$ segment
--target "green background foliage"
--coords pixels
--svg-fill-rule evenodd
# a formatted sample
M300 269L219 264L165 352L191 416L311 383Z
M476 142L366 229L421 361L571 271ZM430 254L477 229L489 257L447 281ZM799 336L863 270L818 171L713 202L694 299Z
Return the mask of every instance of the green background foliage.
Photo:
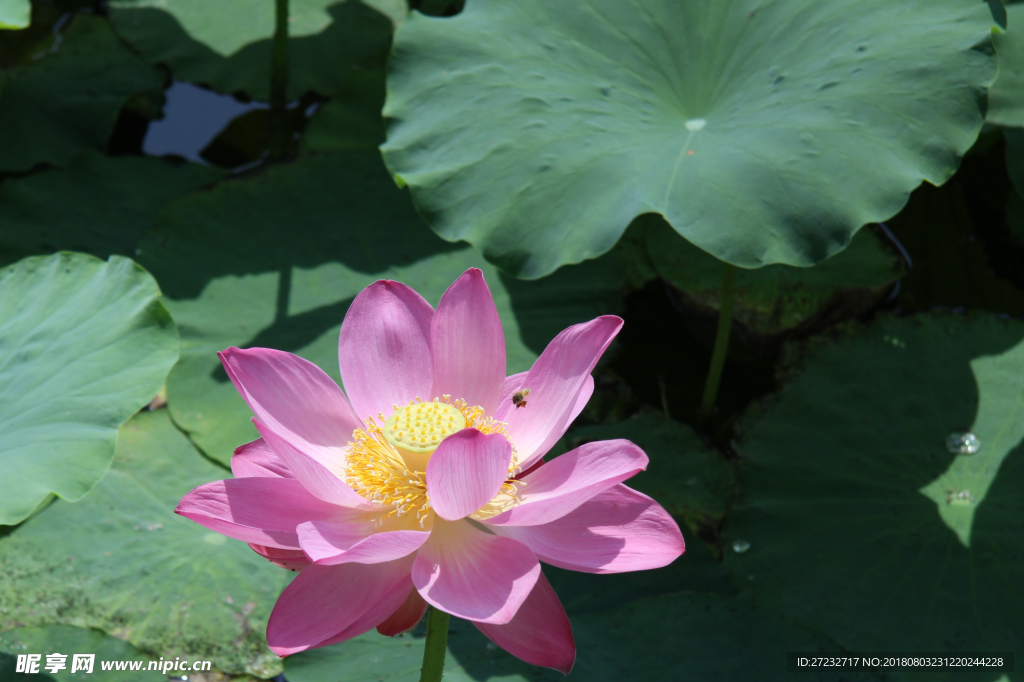
M242 543L224 537L172 513L180 498L195 486L225 477L223 469L205 460L172 424L166 411L140 414L122 427L115 459L107 476L83 499L74 505L58 501L0 540L0 563L5 579L0 588L0 626L62 624L103 629L155 656L179 656L211 660L223 672L274 676L281 665L265 644L265 626L271 607L291 574L269 564ZM88 519L88 534L77 528L82 519Z
M245 0L230 2L209 2L205 0L173 0L157 3L146 0L112 0L110 17L115 30L150 63L166 64L182 79L206 85L225 93L242 92L257 99L269 100L271 51L270 44L274 26L274 3L263 0ZM383 66L386 60L394 23L402 21L407 13L403 0L373 0L363 3L358 0L294 0L291 4L289 29L290 39L289 96L294 99L310 89L325 95L335 95L353 73Z
M595 395L551 456L590 441L627 437L648 452L651 466L629 483L660 501L681 524L688 552L667 568L599 576L544 567L574 626L579 680L714 679L837 679L833 673L786 673L784 652L1013 650L1022 655L1020 400L1024 389L1024 126L1019 6L973 0L667 2L663 0L498 3L494 0L291 0L287 155L269 160L266 107L233 114L189 152L185 134L222 105L269 99L272 1L35 0L28 28L0 33L0 481L0 640L0 682L14 682L16 654L82 649L112 660L182 656L214 662L208 682L285 676L289 682L416 680L425 626L394 640L373 633L281 661L266 648L265 627L273 603L291 577L244 546L172 514L179 498L197 485L226 477L232 449L255 436L248 411L215 358L227 345L276 347L315 361L337 381L337 330L355 294L380 277L404 281L435 302L466 267L482 267L505 327L509 373L524 371L562 328L609 312L624 316L625 328L595 371ZM470 623L453 619L445 680L555 680L559 674L530 667L488 642ZM697 411L720 307L721 258L758 269L740 270L732 335L716 414L702 419ZM846 680L945 679L1015 682L1021 673L847 670ZM978 454L956 456L944 447L946 435L971 429L983 444ZM174 129L181 156L145 154L150 134ZM171 91L206 98L198 111L172 100ZM98 672L87 679L132 681L142 677Z
M987 121L1003 125L1017 127L1024 125L1024 36L1012 29L1024 26L1024 5L1006 7L1007 25L1010 30L993 35L993 43L999 56L1000 66L998 78L989 95L989 107L986 116Z
M29 0L0 0L0 29L22 29L29 26L31 6Z
M152 269L167 291L169 308L182 329L182 358L167 382L173 418L207 455L226 464L235 447L259 436L248 420L249 412L221 368L215 353L229 346L266 346L291 351L315 361L338 381L337 340L343 315L357 292L379 278L395 279L411 285L434 305L448 286L469 267L483 267L506 327L509 373L527 370L548 340L565 327L613 310L621 294L617 271L610 262L588 262L542 282L518 283L503 277L470 247L448 244L422 227L406 195L390 181L376 152L355 150L345 153L314 153L255 177L234 180L170 204L158 217L156 226L139 244L139 261Z
M5 72L0 93L0 171L25 171L37 164L66 165L77 152L86 149L104 149L121 110L131 97L159 98L165 76L158 70L146 65L116 38L108 22L99 18L83 14L75 17L66 28L60 48L43 58Z
M114 682L140 682L154 673L144 671L101 672L100 660L131 660L148 662L148 658L134 647L121 639L106 634L99 630L60 625L51 625L42 627L19 627L0 634L0 681L9 682L24 678L22 674L11 672L8 664L16 667L17 654L28 652L42 654L40 672L32 679L61 682L84 682L99 674ZM92 672L80 671L71 674L72 656L76 653L93 653L96 657ZM66 669L53 673L45 671L46 655L52 653L67 654Z
M749 580L749 589L756 601L833 636L846 650L867 651L1019 651L1024 633L1019 575L1024 545L1015 529L1022 512L1024 478L1021 451L1024 428L1024 324L981 315L970 317L938 314L903 320L884 319L838 343L812 351L798 377L775 398L749 416L741 429L745 492L727 529L727 540L740 537L752 544L748 553L728 555L727 566ZM982 443L979 453L955 455L944 444L950 433L972 431ZM964 679L959 671L929 671L910 676L922 679ZM789 560L799 553L806 561Z
M904 273L899 252L883 234L867 227L856 234L847 248L813 268L773 265L755 269L742 269L737 272L733 319L742 325L747 333L765 337L772 337L794 331L815 331L838 317L851 317L870 309L889 293L892 284ZM683 239L658 215L647 214L635 220L617 247L630 262L641 264L642 270L633 279L645 280L659 278L675 289L689 306L716 314L720 304L719 289L722 279L722 262Z

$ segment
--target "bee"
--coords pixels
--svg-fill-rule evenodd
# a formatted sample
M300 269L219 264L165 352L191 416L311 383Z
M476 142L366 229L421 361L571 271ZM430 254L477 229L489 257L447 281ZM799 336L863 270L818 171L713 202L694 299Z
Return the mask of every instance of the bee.
M512 402L516 408L525 407L527 404L526 398L530 395L532 389L524 388L513 394L512 398Z

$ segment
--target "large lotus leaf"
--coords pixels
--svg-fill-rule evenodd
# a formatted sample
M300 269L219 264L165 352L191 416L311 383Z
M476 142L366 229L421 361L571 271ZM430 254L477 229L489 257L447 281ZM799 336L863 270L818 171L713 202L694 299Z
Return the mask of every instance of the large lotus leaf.
M757 269L739 269L736 275L736 294L733 318L746 327L746 331L763 336L769 336L830 320L840 311L848 318L863 312L883 297L903 272L899 253L872 229L864 228L856 233L849 245L837 254L810 268L776 264ZM626 238L640 242L635 245L653 272L677 289L680 298L698 310L717 312L722 278L722 262L678 236L660 216L649 214L636 220Z
M139 661L144 668L151 660L129 643L98 630L61 625L52 625L41 627L21 627L0 633L0 682L25 682L24 673L16 673L17 654L40 654L40 673L30 679L35 681L76 682L87 682L97 678L104 682L152 682L154 674L148 671L102 671L102 661ZM78 670L72 674L73 654L91 654L95 656L92 671ZM68 657L64 661L65 669L50 673L45 670L48 654L62 654Z
M467 267L482 266L502 317L507 339L509 373L527 370L546 343L563 328L611 310L623 291L613 262L603 260L567 270L541 282L525 283L501 275L472 248L443 241L423 226L405 193L397 189L381 163L378 151L371 150L311 155L251 178L232 180L169 205L141 246L140 261L150 267L165 290L182 334L182 358L168 379L169 403L175 420L207 455L226 463L234 448L256 436L248 409L220 367L215 353L229 346L265 346L295 352L317 363L338 381L337 347L339 327L350 302L360 290L380 277L406 282L435 305L444 291Z
M0 29L22 29L28 27L30 22L31 8L30 0L0 0Z
M134 156L109 157L90 151L77 156L65 169L49 169L21 178L8 180L0 186L0 265L6 265L26 256L61 250L83 251L104 258L112 254L132 255L145 232L153 226L158 212L169 201L213 183L224 174L219 170L195 164L174 164L162 159Z
M531 279L610 250L635 215L660 212L681 235L718 258L748 268L776 262L810 266L842 248L861 225L890 218L923 179L939 185L950 177L983 124L979 99L996 74L989 36L993 23L989 7L977 0L812 0L685 2L674 0L586 0L579 2L469 0L462 14L446 20L413 14L398 30L390 65L386 116L393 118L383 150L390 170L412 188L414 201L433 228L447 239L466 239L504 269Z
M0 505L0 526L23 521L51 492L71 501L81 498L104 476L113 456L119 426L157 394L178 355L178 336L153 278L129 259L113 256L107 263L87 255L62 253L47 257L31 257L0 271Z
M57 50L32 63L4 72L0 100L0 171L24 171L39 163L64 165L82 149L104 149L120 112L128 99L140 94L155 98L160 96L165 76L162 71L147 65L118 40L104 18L79 13L63 31L63 40Z
M383 120L380 113L384 102L384 82L383 71L362 73L351 79L345 90L320 107L306 126L299 146L302 152L319 151L344 151L356 149L376 149L385 139Z
M576 664L568 680L604 682L647 679L666 680L745 680L756 670L756 679L768 681L795 679L785 668L785 651L841 655L841 649L827 637L781 615L730 596L689 593L637 600L619 608L572 618L577 650ZM423 638L419 633L392 640L372 633L345 643L292 656L285 661L288 682L327 682L340 679L350 682L394 682L415 679L422 659ZM552 670L534 668L510 656L486 640L470 623L453 620L444 679L453 682L499 680L503 682L552 681L567 679ZM842 679L850 682L882 679L870 670L844 670ZM801 680L836 680L835 670L816 669L800 673Z
M992 123L1010 126L1024 126L1024 5L1011 5L1006 8L1008 31L993 34L993 42L999 57L999 75L989 94L986 120Z
M766 680L788 680L794 677L784 669L786 650L838 655L843 651L825 633L817 632L774 611L725 595L685 593L671 596L647 598L612 610L575 619L574 628L578 652L576 666L569 679L615 681L637 678L639 672L644 678L671 680L748 680L752 670L757 670L756 678ZM843 679L852 682L880 679L873 671L844 671ZM799 680L836 680L835 671L819 671L801 673Z
M172 513L181 496L198 485L228 476L226 471L204 459L172 424L165 410L141 413L123 426L111 470L89 495L74 505L59 501L0 539L0 629L21 625L63 624L99 628L119 636L150 655L209 660L221 671L270 677L280 671L280 662L265 645L265 629L270 610L291 574L270 564L241 542L230 540Z
M1021 651L1024 644L1024 539L1019 531L1024 505L1024 323L983 315L934 314L902 319L884 318L840 341L821 341L781 393L747 418L739 448L746 462L743 478L745 491L727 528L727 538L751 543L746 553L727 552L727 564L747 583L759 605L773 608L825 634L849 651ZM934 680L994 680L998 674L945 670L899 671L906 678ZM957 454L946 445L949 436L973 431L981 450Z
M628 485L654 498L675 516L697 523L707 519L720 519L725 515L733 487L733 471L720 453L708 447L690 427L660 413L644 411L620 423L591 425L574 428L566 434L571 448L586 442L624 438L641 447L650 459L648 469L629 480Z
M167 64L180 79L209 86L223 93L243 92L259 100L269 100L271 41L274 29L274 3L267 0L244 0L227 3L204 0L173 0L157 3L146 0L112 0L110 4L111 20L119 34L149 62ZM290 4L288 97L294 99L311 89L327 96L339 91L354 72L381 67L386 60L395 23L402 20L406 12L405 3L400 0L369 0L364 4L358 0L292 0Z

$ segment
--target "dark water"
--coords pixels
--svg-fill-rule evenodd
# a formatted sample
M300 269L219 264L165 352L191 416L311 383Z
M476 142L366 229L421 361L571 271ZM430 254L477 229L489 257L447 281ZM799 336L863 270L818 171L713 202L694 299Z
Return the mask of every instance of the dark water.
M244 103L233 97L220 94L176 79L165 92L164 118L150 123L142 143L142 151L146 154L156 156L173 154L197 163L210 164L200 153L228 126L232 120L248 112L268 108L266 104L256 102Z

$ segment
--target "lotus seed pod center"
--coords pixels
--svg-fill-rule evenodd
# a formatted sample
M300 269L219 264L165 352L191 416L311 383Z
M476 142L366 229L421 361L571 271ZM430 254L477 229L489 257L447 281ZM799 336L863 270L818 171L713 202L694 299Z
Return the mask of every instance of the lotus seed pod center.
M435 401L426 403L418 402L397 408L384 424L383 433L387 441L399 448L418 453L432 452L444 438L466 427L466 418L456 406L443 402Z

